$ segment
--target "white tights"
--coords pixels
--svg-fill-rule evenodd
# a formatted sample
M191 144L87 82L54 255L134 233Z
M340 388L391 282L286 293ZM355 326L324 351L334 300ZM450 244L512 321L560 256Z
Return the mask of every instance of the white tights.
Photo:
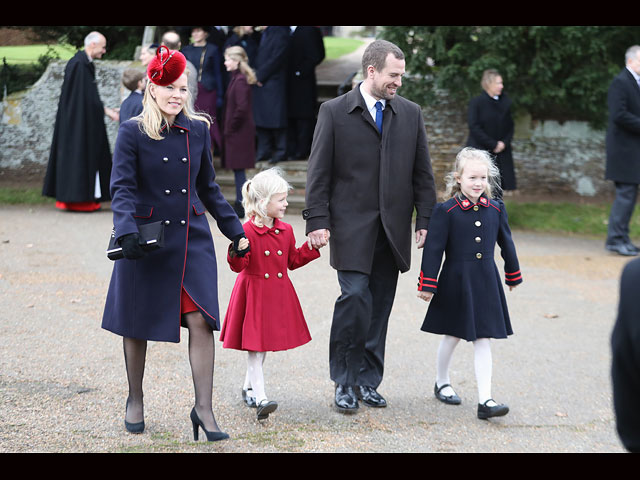
M480 338L473 342L474 346L474 363L478 394L478 402L482 404L491 398L492 357L490 346L490 339L486 338ZM438 386L451 383L449 375L449 368L453 353L460 339L449 335L444 335L438 347L436 367L436 382ZM447 397L455 393L451 387L446 387L440 392Z
M247 370L245 378L244 387L245 390L251 388L253 393L249 392L247 393L251 396L255 396L258 406L262 401L267 400L265 392L263 366L266 356L266 352L255 352L249 351L247 361Z

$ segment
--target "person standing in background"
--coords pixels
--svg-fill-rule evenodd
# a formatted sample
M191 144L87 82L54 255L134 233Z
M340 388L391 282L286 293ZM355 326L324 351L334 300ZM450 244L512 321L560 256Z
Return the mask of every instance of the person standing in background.
M255 66L257 81L253 88L253 108L257 137L257 144L256 161L267 161L273 164L286 160L287 104L287 65L289 56L290 38L288 26L265 26L262 31L260 43L258 49Z
M197 100L198 94L198 73L196 68L193 63L187 60L186 67L189 73L188 76L188 86L191 96L192 107ZM176 50L180 51L182 47L180 36L176 31L171 30L164 33L162 37L162 45L164 45L171 50Z
M287 157L296 160L307 159L310 152L317 111L317 90L315 68L325 59L325 51L323 39L320 29L314 26L291 26L291 49L288 79L288 123L287 142L288 146Z
M111 172L111 151L104 121L105 114L113 121L119 120L118 111L104 106L100 97L95 79L95 67L93 60L101 58L106 52L106 38L101 33L94 31L85 36L84 49L75 54L66 65L61 93L59 101L49 159L45 176L42 195L56 198L56 207L62 210L92 212L100 209L100 202L110 201L109 184Z
M606 138L606 163L605 178L615 183L615 198L611 209L605 246L607 250L625 256L636 256L640 251L638 247L632 243L629 234L629 225L636 203L640 179L640 46L634 45L627 50L625 56L626 66L613 80L607 93L609 116Z
M517 185L512 154L511 143L514 132L514 124L511 113L511 101L504 92L503 78L497 70L489 69L484 71L481 82L484 92L470 101L468 109L468 117L469 135L467 141L467 146L488 151L495 156L495 160L500 172L501 186L502 191L516 191ZM495 192L495 198L501 198L501 192Z

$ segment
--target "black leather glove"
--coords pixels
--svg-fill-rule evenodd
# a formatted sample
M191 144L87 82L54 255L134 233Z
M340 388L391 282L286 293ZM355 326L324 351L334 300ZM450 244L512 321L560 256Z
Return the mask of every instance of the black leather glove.
M236 255L240 257L244 257L250 250L250 245L245 249L243 250L239 250L239 243L241 239L245 238L247 237L243 234L240 235L233 239L233 249Z
M119 241L120 245L122 246L123 254L126 259L135 260L143 257L145 254L139 243L139 233L132 233L123 236Z

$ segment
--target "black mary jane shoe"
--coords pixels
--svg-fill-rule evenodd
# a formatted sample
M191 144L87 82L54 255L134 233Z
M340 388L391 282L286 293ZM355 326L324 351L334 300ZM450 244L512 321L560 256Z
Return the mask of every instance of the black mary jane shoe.
M248 392L253 390L251 388L247 389L242 388L242 398L244 402L248 407L252 408L256 408L257 406L255 397L248 395Z
M454 391L453 395L446 396L441 393L442 390L447 387L453 387L449 384L445 384L439 387L438 387L437 382L434 386L434 393L437 399L446 404L453 405L457 405L461 404L461 399Z
M202 428L207 438L207 441L211 442L223 440L229 438L229 435L227 433L220 431L207 431L204 426L201 420L200 420L194 407L191 412L190 417L193 427L194 441L198 441L199 437L199 428Z
M375 388L366 386L356 386L356 392L358 399L362 401L366 405L370 407L379 408L383 408L387 406L386 400L377 392Z
M144 432L145 426L144 420L140 422L132 423L128 422L126 419L126 411L128 408L128 400L127 400L125 412L125 418L124 422L126 430L130 433L136 434L140 434Z
M358 400L353 388L354 387L338 384L336 384L335 393L335 407L338 412L348 414L357 412L359 408Z
M492 399L488 399L484 404L478 404L478 408L477 415L479 419L487 419L493 417L502 416L506 415L509 411L509 407L504 404L497 404L494 406L487 406L487 403L491 401L496 402Z
M278 406L277 402L264 400L257 406L257 412L256 412L258 420L263 420L268 418L269 414L274 412Z

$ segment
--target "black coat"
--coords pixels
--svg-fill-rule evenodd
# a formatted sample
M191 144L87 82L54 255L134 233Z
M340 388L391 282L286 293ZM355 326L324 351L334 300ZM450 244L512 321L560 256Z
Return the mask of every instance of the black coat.
M62 202L109 201L109 182L111 171L111 153L104 120L104 107L99 95L95 79L95 65L89 61L86 51L82 50L69 60L65 68L64 79L59 100L49 160L43 186L43 195L53 197ZM99 173L102 198L96 200L94 196L96 172Z
M223 58L219 47L211 42L207 42L205 47L198 47L194 45L186 45L181 51L184 55L197 69L201 84L209 91L216 91L221 104L224 93L224 84L222 71L223 65Z
M496 101L485 92L471 99L468 108L468 119L469 135L467 141L467 146L488 151L495 156L493 152L499 140L505 144L505 149L496 156L496 163L500 170L503 190L515 190L517 186L514 168L511 145L514 132L514 124L511 113L511 101L504 92Z
M163 247L138 260L121 259L115 262L105 306L102 327L121 336L158 341L179 342L181 322L180 308L181 290L185 289L213 330L219 330L220 326L217 281L217 266L212 234L206 212L210 212L222 234L231 239L244 233L243 227L215 181L215 172L212 164L210 135L206 124L198 120L190 121L180 112L171 128L163 130L163 139L159 141L151 139L141 131L135 118L124 123L120 127L115 147L113 173L111 184L113 218L116 238L138 231L138 225L160 221L165 223L165 243Z
M351 270L370 274L379 223L383 225L398 268L402 273L409 270L413 236L412 229L412 215L416 209L416 229L427 229L432 209L436 202L436 194L422 111L418 105L398 95L385 105L383 121L383 135L380 134L360 92L360 88L356 87L348 93L323 103L320 107L309 160L306 190L306 209L302 212L306 223L306 233L320 229L330 229L330 263L336 270Z
M287 127L287 69L290 43L289 26L269 26L262 33L255 64L256 74L258 81L262 86L253 85L253 105L254 119L256 127L278 129Z
M627 450L640 453L640 305L637 299L638 294L637 287L640 282L640 258L628 263L623 270L620 286L620 295L617 319L611 335L612 359L611 369L613 389L613 404L616 416L617 431L623 444Z
M609 117L606 138L606 157L607 155L605 178L611 180L620 182L640 184L640 88L631 73L625 68L613 79L608 92L608 103Z
M430 228L424 248L418 290L434 293L421 329L427 332L450 335L470 341L480 338L505 338L513 333L501 279L494 258L494 251L496 244L501 248L501 254L504 259L505 285L517 285L523 281L508 221L506 209L502 201L480 197L478 204L472 204L465 196L451 198L435 207L430 223ZM442 265L443 254L446 259Z
M325 51L323 39L320 29L314 26L297 26L291 37L288 83L288 115L292 118L315 118L317 107L317 89L315 68L325 59Z

